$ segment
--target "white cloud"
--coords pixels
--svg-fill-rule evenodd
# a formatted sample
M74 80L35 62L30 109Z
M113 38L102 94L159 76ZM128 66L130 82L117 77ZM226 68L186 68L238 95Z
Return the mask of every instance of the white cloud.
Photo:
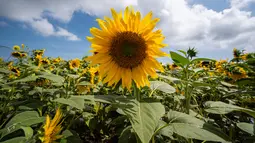
M0 27L2 27L9 26L7 25L9 24L4 21L0 21Z
M195 46L198 49L203 53L207 53L204 51L210 51L207 56L211 54L218 55L213 52L228 51L231 53L232 47L243 48L251 51L255 51L254 44L255 46L255 17L250 14L252 13L244 9L254 2L255 0L228 0L231 7L219 12L209 9L207 7L198 4L190 5L190 1L195 1L193 0L124 0L96 0L92 1L88 0L76 0L75 2L68 0L36 0L21 0L17 1L11 0L2 0L0 8L0 16L4 16L16 20L27 22L36 30L44 36L61 36L65 37L69 40L80 40L77 36L60 27L52 25L47 19L49 16L62 22L68 23L72 18L74 12L78 11L101 17L105 16L110 16L110 8L114 8L119 11L124 9L127 5L132 5L137 9L141 11L143 15L152 10L155 16L160 17L161 20L157 28L163 29L163 32L167 38L166 41L172 49L186 48Z

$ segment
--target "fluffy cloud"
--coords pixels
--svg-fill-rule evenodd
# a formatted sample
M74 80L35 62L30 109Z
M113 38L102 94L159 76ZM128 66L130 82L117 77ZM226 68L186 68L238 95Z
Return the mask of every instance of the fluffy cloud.
M0 21L0 27L4 27L9 25L4 21Z
M168 43L172 49L187 48L190 46L194 46L202 52L210 51L210 53L224 51L231 51L233 47L242 48L251 51L255 51L254 44L255 46L255 17L251 16L251 12L245 10L245 8L255 1L255 0L228 0L230 7L225 9L222 11L214 11L202 5L196 4L192 5L188 2L195 0L126 0L96 0L92 1L88 0L76 0L75 2L68 0L36 0L21 0L17 1L9 0L2 0L0 8L0 16L4 16L16 20L27 22L38 32L45 36L61 36L65 37L69 40L80 40L77 36L60 27L52 25L46 18L51 17L67 24L71 19L75 11L79 11L100 17L106 15L110 16L110 8L114 7L117 11L123 9L128 5L132 5L144 14L152 10L155 16L162 18L157 28L163 29L164 33L166 36L166 43Z

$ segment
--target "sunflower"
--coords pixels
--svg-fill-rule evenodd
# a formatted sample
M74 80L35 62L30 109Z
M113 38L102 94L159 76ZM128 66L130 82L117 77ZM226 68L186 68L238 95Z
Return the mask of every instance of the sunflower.
M243 61L247 60L247 58L248 54L244 54L241 56L242 60L245 60Z
M0 63L3 62L3 58L1 56L0 59Z
M55 64L56 64L62 61L63 60L59 57L54 59L51 61Z
M152 78L156 78L157 76L155 69L157 69L163 72L163 66L155 59L156 57L167 56L167 54L159 50L167 45L162 43L164 37L161 30L153 31L154 28L159 20L158 18L152 19L152 12L149 12L142 20L140 12L134 12L134 10L127 7L125 10L124 14L118 13L113 9L111 9L113 20L108 17L103 18L106 20L96 19L101 29L101 30L94 27L90 29L91 34L95 37L86 37L91 43L92 51L93 55L88 57L86 60L92 61L91 65L99 64L99 71L100 75L104 78L102 83L108 83L108 86L115 85L122 79L122 86L125 88L130 89L132 81L133 80L139 88L150 84L146 75L150 75Z
M12 54L11 55L16 58L21 58L22 57L22 53L18 52L12 52Z
M75 59L74 59L70 61L69 62L69 67L70 69L79 68L80 64L80 60L77 58Z
M47 115L46 120L46 122L43 128L44 130L44 135L41 139L43 143L52 143L56 140L60 139L62 136L63 135L58 135L62 129L61 124L62 123L61 120L63 115L62 114L60 109L58 108L54 117L51 121L49 115Z
M21 58L27 57L27 54L25 53L21 53Z
M16 67L10 67L10 70L15 73L16 76L20 76L20 70Z
M172 70L179 69L179 67L175 64L171 64L170 66L169 64L169 69Z
M50 63L49 59L45 57L46 58L41 59L40 62L41 63L46 65L50 64Z
M14 47L13 45L13 50L18 51L20 50L20 46L16 45Z

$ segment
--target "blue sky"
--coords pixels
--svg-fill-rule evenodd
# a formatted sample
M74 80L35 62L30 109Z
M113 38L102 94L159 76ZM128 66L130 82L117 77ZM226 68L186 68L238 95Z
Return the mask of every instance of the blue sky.
M78 4L74 4L70 1L66 0L62 1L57 0L53 2L49 0L44 1L40 0L36 1L26 0L15 1L23 4L13 4L13 0L3 0L0 9L0 45L11 47L17 45L25 44L31 49L46 49L45 55L51 57L56 57L60 56L66 59L80 58L89 54L90 44L85 37L90 35L89 30L92 27L98 27L95 18L101 18L105 15L110 16L109 10L113 7L119 11L128 5L133 5L144 14L153 9L154 14L162 19L158 27L161 28L166 36L166 43L170 45L165 51L183 49L194 46L198 49L200 57L207 57L219 59L232 57L231 50L235 47L249 51L254 51L255 30L251 30L255 24L255 0L202 0L170 0L170 3L163 0L156 2L152 0L145 1L141 0L126 0L114 2L108 2L111 0L99 0L95 1L81 0L77 1ZM6 59L9 57L11 50L5 48L1 48L0 56ZM97 4L103 4L99 8ZM166 58L160 60L163 61L168 59ZM62 31L57 28L61 27ZM148 5L143 4L148 2Z

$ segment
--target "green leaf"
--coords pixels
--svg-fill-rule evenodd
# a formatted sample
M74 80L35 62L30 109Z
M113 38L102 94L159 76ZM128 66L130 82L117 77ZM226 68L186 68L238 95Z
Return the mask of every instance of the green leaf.
M187 56L187 55L186 51L182 50L177 50L182 53L186 56Z
M235 85L222 81L220 83L225 86L230 87L237 87Z
M58 98L52 101L68 105L76 108L82 110L84 107L85 101L83 97L81 96L70 96L72 97L65 99L67 98Z
M26 138L24 137L18 137L14 138L1 142L0 143L25 143L26 142Z
M194 81L196 82L192 82L192 85L195 87L205 86L210 87L214 85L208 83L202 82L198 82Z
M120 135L118 142L119 143L125 143L136 142L136 140L135 135L131 126L129 126L125 128Z
M170 52L172 60L177 63L181 64L183 66L187 65L187 63L188 65L190 61L188 61L190 60L186 58L179 54L175 52L172 51Z
M244 122L239 122L241 123L237 123L237 126L242 130L252 135L255 135L255 124L246 123Z
M13 117L6 125L5 128L0 131L2 134L1 138L13 132L19 130L17 129L21 129L22 126L24 126L28 127L32 125L40 123L45 121L45 117L39 117L38 113L35 111L25 111L27 112L22 112Z
M56 85L60 85L59 86L63 84L65 79L61 76L53 74L46 73L42 73L44 74L37 76L39 77L47 79L53 81Z
M0 68L0 73L6 73L7 74L11 72L10 70L4 68Z
M130 104L132 105L131 108L124 108L122 109L125 114L126 115L127 115L130 121L135 132L138 136L142 143L147 143L150 141L153 134L158 125L159 119L164 115L165 111L164 106L159 102L150 102L142 101L140 102L136 100L133 100Z
M77 84L78 85L93 85L91 83L86 81L83 81Z
M192 63L202 61L216 61L214 59L204 58L195 58L197 59L193 59L190 63Z
M37 81L35 80L39 77L33 75L29 75L31 76L28 76L24 78L16 80L12 82L7 83L7 84L11 84L15 83L24 82Z
M173 82L177 82L181 80L180 79L169 76L165 76L165 75L158 74L159 77L162 78L169 80Z
M229 113L233 111L239 111L244 112L254 117L255 119L255 111L248 109L233 105L224 103L225 102L215 101L217 102L211 101L207 101L205 104L205 109L206 107L205 111L210 113L217 114L225 114Z
M33 129L30 127L25 127L21 126L21 130L22 128L25 134L25 136L27 140L31 138L32 138L33 134Z
M229 137L223 133L220 129L213 126L207 123L206 123L202 120L196 118L190 115L183 113L171 110L170 110L167 115L169 123L169 127L170 125L173 129L173 133L174 132L177 134L186 138L191 138L201 140L214 141L225 142L229 142Z
M63 141L62 140L66 140L64 142L67 143L82 143L82 141L79 136L75 131L71 130L65 130L64 132L63 130L62 136L63 134L63 138L61 140L62 143Z
M190 138L194 139L210 141L223 142L227 142L231 143L229 142L231 141L225 140L218 135L212 132L212 130L210 130L210 128L201 127L195 124L179 123L172 123L171 125L173 129L173 131L177 134L186 138Z
M174 87L171 86L167 83L160 81L150 81L150 88L153 90L159 90L166 93L175 93L175 91L176 91Z
M161 120L160 119L158 129L161 128L163 128L159 130L159 134L160 134L167 137L172 138L172 136L174 132L173 131L173 127L168 125L167 123Z

